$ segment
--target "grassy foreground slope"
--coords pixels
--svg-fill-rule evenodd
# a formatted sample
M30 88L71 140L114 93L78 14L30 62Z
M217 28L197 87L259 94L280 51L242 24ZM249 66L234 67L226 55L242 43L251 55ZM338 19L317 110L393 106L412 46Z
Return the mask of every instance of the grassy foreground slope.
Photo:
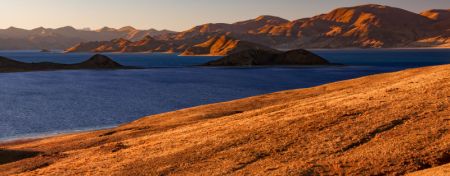
M337 174L354 175L399 175L444 165L450 162L450 64L371 76L304 89L285 91L227 102L202 106L146 117L114 129L59 136L36 140L12 142L0 145L0 175L18 174L23 175L246 175L314 175L318 174L333 175Z
M446 176L450 175L450 164L445 164L447 165L431 168L432 169L428 169L421 171L415 172L413 173L407 175L409 176Z

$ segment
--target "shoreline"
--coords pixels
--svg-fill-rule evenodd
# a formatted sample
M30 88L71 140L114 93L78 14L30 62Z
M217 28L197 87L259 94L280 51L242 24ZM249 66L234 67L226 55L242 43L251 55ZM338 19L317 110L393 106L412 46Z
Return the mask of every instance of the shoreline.
M9 137L0 138L0 146L3 144L17 141L30 140L36 140L49 138L68 135L106 130L116 128L122 125L134 122L132 121L130 122L126 122L121 124L104 126L92 127L81 128L70 130L64 130L48 132L38 133L34 133L22 135L18 135ZM326 67L345 67L349 65L335 64L329 64L331 65L327 65L295 66L253 66L249 67L243 66L195 66L182 67L185 68L212 68L241 69L248 69L269 68L273 67L278 68L303 68ZM327 83L311 87L305 87L299 89L306 89L325 85L330 84L357 79L369 76L374 76L373 74L365 76ZM231 101L236 101L249 98L266 95L265 93L260 95L256 95L227 101L223 102L212 103L212 104L223 103ZM135 120L138 120L150 116L160 115L158 114L152 114L154 115L143 116ZM161 113L162 114L184 110L182 109ZM395 72L403 71L417 68L407 68ZM53 70L56 71L79 71L77 70ZM159 66L154 68L150 68L138 69L140 70L160 68ZM377 75L382 74L393 73L391 72L383 72L385 73L374 74ZM293 91L289 89L287 90L282 90L277 92ZM198 107L197 105L192 107L184 108L184 109L188 109ZM16 72L0 72L0 73L18 73ZM179 68L177 67L160 67L163 68ZM25 71L28 72L43 72L41 71ZM198 106L205 106L211 104L204 104ZM434 66L425 66L428 67L436 67ZM296 88L292 90L297 90ZM267 94L272 94L271 92ZM424 67L419 67L420 68Z
M21 135L17 135L9 137L0 138L0 146L6 143L14 142L19 141L37 140L68 135L91 132L106 130L111 129L133 122L125 122L120 124L94 127L86 127L70 130L63 130L46 132L38 133L33 133ZM136 69L137 70L173 68L195 68L218 69L249 69L272 68L295 68L300 69L320 67L347 67L353 65L332 64L328 65L317 65L295 66L249 66L251 67L245 66L196 66L174 67L154 67L150 68ZM337 83L338 82L361 78L360 76L356 78L348 79L335 82L331 82L319 85L313 87L321 86L327 84ZM235 101L248 98L266 95L264 94L247 97L239 98L240 99L228 100L231 101ZM158 115L157 113L152 115L147 115L137 118L136 120L150 116ZM49 72L47 71L24 71L26 73L41 72ZM79 70L49 70L52 71L81 71ZM0 72L0 74L5 73L25 73L24 72ZM116 70L115 68L110 70L97 70L100 71L112 71ZM163 113L168 113L176 111L183 110L184 109L179 109L168 112ZM133 70L135 69L116 69L118 70ZM381 74L392 73L390 72L378 73ZM194 108L198 106L189 107L185 109ZM404 70L415 69L413 68L406 68ZM311 87L300 88L302 89L313 88ZM282 90L278 92L289 91L289 90ZM205 106L210 104L204 104L199 106ZM372 76L371 74L366 76ZM224 103L222 102L216 102L219 103ZM397 70L393 72L398 72ZM365 75L361 77L366 77Z
M64 130L48 132L38 133L34 133L22 135L17 135L9 137L0 138L0 148L2 145L23 141L31 141L49 138L61 136L78 134L82 133L99 131L111 129L118 127L123 124L120 124L116 125L111 125L105 126L91 127L81 128L70 130Z

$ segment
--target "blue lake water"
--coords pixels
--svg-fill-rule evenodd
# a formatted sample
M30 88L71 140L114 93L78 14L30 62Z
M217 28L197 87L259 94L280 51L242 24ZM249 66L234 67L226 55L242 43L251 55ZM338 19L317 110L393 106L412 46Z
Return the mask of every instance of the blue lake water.
M336 81L354 78L378 73L396 71L409 68L450 63L450 50L443 49L427 50L313 50L318 54L335 63L341 63L347 66L315 67L269 67L247 68L218 68L188 67L203 63L216 58L208 57L180 57L169 54L121 54L111 53L107 54L119 63L130 66L146 67L148 69L136 70L95 71L91 70L8 73L0 73L0 140L79 130L92 129L114 126L123 123L129 122L144 116L205 104L230 100L283 90L309 87ZM0 51L0 56L4 56L18 60L29 62L49 61L63 63L75 63L85 60L90 57L92 53L76 53L72 54L54 53L41 53L34 51Z

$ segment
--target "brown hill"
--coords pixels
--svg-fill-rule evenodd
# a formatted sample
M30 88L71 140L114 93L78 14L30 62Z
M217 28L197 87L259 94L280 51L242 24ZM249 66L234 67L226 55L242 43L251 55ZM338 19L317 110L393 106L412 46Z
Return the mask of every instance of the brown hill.
M150 36L147 36L142 39L138 41L131 43L129 43L121 48L119 48L119 51L124 52L152 52L156 51L163 50L163 52L169 49L169 45L171 45L167 43L169 42L158 40ZM165 49L160 49L163 48Z
M119 69L132 68L130 67L126 67L119 64L114 61L110 58L104 55L96 54L89 59L83 62L75 64L62 64L46 62L36 63L29 63L21 62L13 60L0 56L0 72L12 72L33 71L37 71L60 70L84 69Z
M421 15L397 8L378 5L365 5L361 6L337 9L327 14L316 16L303 23L300 31L303 36L314 37L315 43L307 43L300 35L300 42L303 42L310 47L333 48L345 46L350 47L401 47L422 37L426 36L426 31L424 26L431 24L429 20Z
M132 43L131 41L121 38L120 39L116 39L109 41L103 41L97 42L99 41L91 42L83 42L65 50L65 52L114 52L121 51L123 48Z
M206 63L204 66L247 66L282 65L327 65L331 63L321 57L310 52L302 49L293 50L284 52L274 50L254 49L250 49L231 54L220 59Z
M428 10L420 14L428 18L434 22L428 27L431 29L430 32L433 35L428 35L428 37L423 38L412 44L412 46L428 46L443 47L447 48L450 47L450 10L448 9L445 10L441 9L436 9L432 10Z
M437 9L433 9L435 10L430 10L422 13L420 14L430 19L434 20L433 26L431 27L437 31L443 31L445 32L440 32L436 35L442 36L446 36L448 39L450 36L450 9L445 10Z
M219 36L213 36L205 42L193 46L186 49L181 55L203 55L220 56L224 56L235 53L247 50L255 50L253 49L262 50L266 50L273 51L273 49L265 46L250 42L238 40L225 35Z
M196 107L147 117L113 129L58 136L49 138L5 143L0 145L0 174L5 175L13 174L34 175L220 175L394 175L400 175L443 165L449 162L450 140L450 100L450 65L429 67L371 76L304 89L286 91L227 102Z

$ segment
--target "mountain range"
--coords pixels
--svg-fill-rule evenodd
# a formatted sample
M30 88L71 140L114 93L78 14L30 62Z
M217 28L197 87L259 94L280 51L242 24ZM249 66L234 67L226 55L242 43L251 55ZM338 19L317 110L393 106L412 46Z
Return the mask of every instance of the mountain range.
M8 42L1 42L7 36L4 31L0 31L0 49L7 49L25 47L38 49L45 48L59 48L67 46L75 40L81 41L68 51L99 52L107 51L124 52L175 52L204 55L204 53L190 52L186 49L201 45L212 39L224 36L236 41L245 42L282 50L301 48L399 48L422 47L450 47L450 9L438 9L430 10L420 13L416 13L398 8L373 4L359 6L339 8L328 13L292 21L273 16L261 16L254 19L232 23L212 23L196 26L188 30L180 32L164 31L140 31L130 27L118 29L105 28L95 31L81 31L68 27L57 29L50 31L69 31L64 33L53 32L60 35L43 35L39 32L35 32L27 38L19 40L25 40L27 44L23 46ZM219 55L224 53L207 53L207 55ZM6 29L8 30L21 31L20 29ZM33 33L28 30L22 33ZM38 28L30 31L40 31Z
M110 40L118 38L124 38L128 40L138 40L146 36L151 36L164 35L174 33L173 31L165 30L161 30L161 31L153 29L143 30L139 30L129 26L124 27L117 29L105 27L97 30L80 30L70 26L63 27L54 29L41 27L29 30L12 27L5 29L0 29L0 49L5 50L41 49L65 49L81 42Z

